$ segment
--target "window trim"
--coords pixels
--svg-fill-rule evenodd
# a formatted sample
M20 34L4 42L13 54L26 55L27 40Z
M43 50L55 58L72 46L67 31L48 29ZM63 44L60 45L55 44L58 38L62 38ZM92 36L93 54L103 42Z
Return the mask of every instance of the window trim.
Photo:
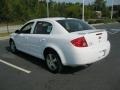
M53 24L49 22L45 21L37 21L36 23L32 34L38 34L49 35L53 29ZM52 28L50 32L45 34L41 33L35 33L35 29L38 23L42 23L42 24L46 23L51 24Z
M20 30L20 34L31 34L31 32L33 27L32 25L30 33L23 33L22 31L26 26L30 24L34 25L34 21L30 22L29 22L24 25L23 26Z
M74 32L88 30L93 29L95 28L85 22L79 19L64 19L62 20L57 20L57 23L61 25L66 31L70 33ZM89 28L91 29L85 29L77 30L79 29L73 30L69 30L67 29L65 24L70 21L73 21L80 22L80 24L82 27L83 29L85 26L85 25Z

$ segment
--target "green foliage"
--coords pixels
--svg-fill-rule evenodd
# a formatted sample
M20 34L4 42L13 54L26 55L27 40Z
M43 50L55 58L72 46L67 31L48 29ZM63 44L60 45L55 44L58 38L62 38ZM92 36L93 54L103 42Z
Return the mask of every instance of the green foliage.
M110 17L110 11L108 7L106 5L106 0L95 0L94 6L94 10L97 11L102 11L102 16L105 17Z
M43 18L47 16L46 13L46 0L40 0L42 1L34 0L13 0L15 1L11 0L0 0L0 22L23 22L31 19L38 18ZM50 1L49 4L50 17L72 17L81 18L82 16L82 4L78 3L58 3L51 0L48 1ZM94 18L96 17L95 10L102 10L103 12L103 16L107 16L108 18L109 14L109 10L106 6L105 3L107 3L103 0L96 0L95 3L96 4L90 5L86 5L85 8L85 18L87 19Z
M73 17L80 18L81 17L81 13L82 11L80 7L80 5L72 4L70 4L65 8L66 14L67 12L66 17Z
M96 11L100 11L104 9L105 9L106 5L106 1L104 0L95 0L94 7L95 5L95 9Z
M101 19L89 19L87 20L89 24L102 23L111 23L117 21L119 19L116 20L112 19L112 20L109 18L105 18Z

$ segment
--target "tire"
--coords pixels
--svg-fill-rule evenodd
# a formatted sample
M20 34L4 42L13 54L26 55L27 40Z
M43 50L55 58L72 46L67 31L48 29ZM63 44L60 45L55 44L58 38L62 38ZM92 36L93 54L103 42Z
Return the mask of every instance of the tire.
M59 56L56 52L52 50L53 51L48 51L45 56L46 65L47 65L49 71L53 73L60 73L62 71L63 67L62 62L61 64L61 60Z
M13 40L10 40L10 49L12 53L17 53L16 45L15 44Z

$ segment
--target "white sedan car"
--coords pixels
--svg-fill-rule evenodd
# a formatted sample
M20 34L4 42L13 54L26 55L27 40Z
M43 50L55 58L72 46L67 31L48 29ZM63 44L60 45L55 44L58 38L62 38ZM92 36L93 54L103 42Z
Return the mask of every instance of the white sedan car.
M41 59L44 60L45 60L47 66L50 71L56 73L61 71L64 65L65 66L74 66L90 64L100 60L104 58L109 54L110 48L110 43L108 39L108 35L106 30L99 29L99 30L78 19L72 18L64 18L61 17L57 18L48 18L36 19L29 21L23 25L23 27L19 30L15 31L15 33L11 34L10 41L9 40L10 46L10 48L13 53L16 53L17 51L21 51Z

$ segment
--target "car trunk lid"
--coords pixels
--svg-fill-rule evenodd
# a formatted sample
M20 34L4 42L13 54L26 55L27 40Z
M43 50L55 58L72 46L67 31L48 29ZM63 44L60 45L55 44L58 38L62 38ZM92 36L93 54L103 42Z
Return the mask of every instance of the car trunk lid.
M74 32L72 33L78 34L84 36L87 42L88 46L89 46L101 43L107 41L107 32L105 30L101 29L97 30L88 30L76 32Z

